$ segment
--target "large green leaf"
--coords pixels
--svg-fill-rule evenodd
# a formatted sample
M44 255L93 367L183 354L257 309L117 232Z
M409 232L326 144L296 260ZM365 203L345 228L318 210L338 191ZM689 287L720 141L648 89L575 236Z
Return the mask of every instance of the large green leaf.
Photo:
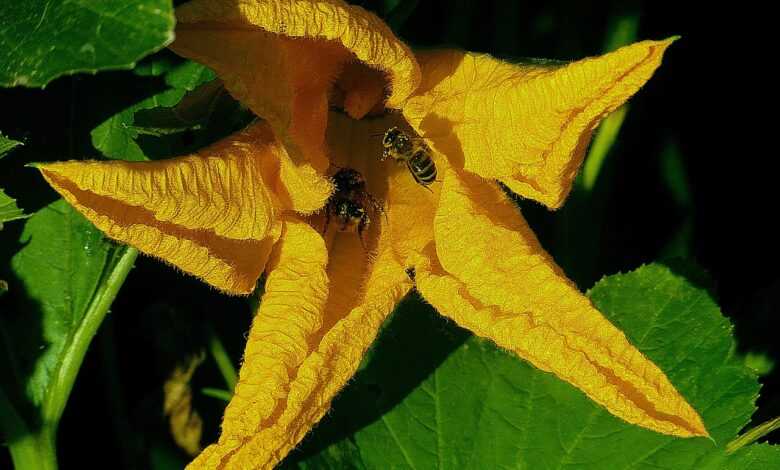
M333 412L287 464L310 468L510 468L533 469L564 468L645 468L662 469L780 468L780 452L777 447L751 444L728 456L724 447L750 419L759 387L754 376L736 356L730 326L707 291L693 284L675 269L660 265L648 265L631 273L605 277L589 294L596 304L625 333L633 343L665 371L681 393L701 413L712 438L681 439L663 435L628 424L610 415L573 387L449 323L418 302L405 302L381 336L368 362L338 400Z
M160 108L170 108L178 104L186 94L202 84L214 78L214 73L209 69L197 63L188 61L177 65L171 64L162 59L136 69L136 74L143 76L163 76L168 89L160 93L156 93L141 101L113 115L95 128L91 133L93 145L107 157L117 159L141 161L149 159L137 141L140 136L147 135L164 134L167 130L157 127L144 126L136 123L136 112ZM185 129L193 123L180 123L181 129Z
M0 2L0 82L1 86L17 86L40 87L59 76L79 72L96 72L100 70L132 67L137 60L173 41L174 16L171 0L29 0Z
M2 276L8 280L9 292L1 298L0 337L3 353L0 363L0 395L7 397L4 408L13 410L21 418L14 421L0 420L0 424L17 462L17 453L25 453L14 442L35 436L52 439L87 347L130 267L135 253L110 242L86 220L63 201L59 200L38 211L26 222L18 242L21 247L11 259L10 271ZM42 457L33 451L28 460Z

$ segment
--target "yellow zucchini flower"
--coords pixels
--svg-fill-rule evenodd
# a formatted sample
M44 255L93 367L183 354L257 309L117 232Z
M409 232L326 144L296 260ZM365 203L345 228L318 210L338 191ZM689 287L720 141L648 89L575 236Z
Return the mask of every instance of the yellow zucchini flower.
M557 209L568 195L595 126L649 80L672 40L638 42L608 54L571 63L511 64L486 55L453 50L412 51L375 15L339 0L195 0L178 8L175 52L213 68L228 91L261 118L246 129L192 155L152 162L66 162L41 165L43 176L70 203L110 237L159 258L229 294L250 294L262 272L267 275L263 297L248 337L238 385L224 415L221 436L195 459L190 468L269 468L282 460L326 413L335 394L347 383L393 307L413 288L447 318L570 383L620 419L660 432L683 437L708 436L703 422L658 367L650 361L582 295L541 246L516 206L507 198L497 182L521 196ZM340 168L356 169L366 179L366 189L384 208L374 211L363 234L325 227L324 209L333 191L332 175ZM438 172L437 180L428 187L418 184L408 168L382 156L382 135L393 126L426 141Z

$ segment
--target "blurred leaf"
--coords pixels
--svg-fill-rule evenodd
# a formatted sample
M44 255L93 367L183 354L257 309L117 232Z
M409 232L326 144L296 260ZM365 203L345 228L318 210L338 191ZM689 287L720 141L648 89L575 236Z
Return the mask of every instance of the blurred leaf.
M612 18L608 27L608 34L603 47L603 52L610 52L630 43L636 41L639 23L639 14L634 13L616 16Z
M670 141L665 147L661 155L661 169L664 183L675 201L681 208L692 209L693 207L692 198L688 179L680 150L675 141Z
M0 34L0 85L39 87L62 75L80 72L95 72L108 69L129 68L142 57L165 46L173 40L174 15L171 0L102 0L83 2L56 0L30 0L17 2L9 1L0 3L0 16L4 19Z
M674 233L669 241L663 247L660 251L658 256L662 259L675 259L673 258L690 259L693 255L692 251L693 243L693 217L687 216Z
M186 363L177 365L163 385L164 399L163 412L168 417L170 433L177 445L189 455L193 457L199 453L201 449L200 441L202 436L203 422L201 417L192 405L192 393L190 382L195 371L205 359L205 352L189 357Z
M187 465L187 461L183 459L181 453L175 449L160 443L155 442L149 452L151 470L180 470Z
M780 465L780 452L777 447L750 445L728 456L724 447L750 419L759 387L754 376L735 354L731 328L706 290L697 286L699 275L686 266L649 265L627 274L614 275L601 280L589 294L601 311L626 333L632 343L661 367L678 389L701 414L713 439L682 439L655 433L619 420L586 398L582 393L548 373L542 372L482 339L473 337L427 310L402 308L382 333L368 364L358 374L354 383L343 392L330 416L286 465L338 467L345 461L357 468L641 468L667 469L776 468ZM680 273L693 273L691 282Z
M0 132L0 160L9 152L18 145L22 145L22 143L18 141L13 140L6 137Z
M765 376L772 372L775 366L775 362L768 354L759 352L749 352L745 355L744 360L745 366L751 369L759 376Z
M169 89L145 99L134 105L117 113L96 127L91 133L93 145L104 155L109 158L138 161L148 160L148 157L136 141L140 135L151 133L148 129L141 126L136 126L136 113L140 111L158 108L169 108L178 104L187 92L214 78L213 72L204 66L189 61L179 65L173 66L163 61L157 61L140 68L139 75L164 76L165 82Z
M386 21L395 31L400 30L412 14L419 4L419 0L384 0L384 11L388 13L385 15Z
M45 441L53 441L55 431L87 348L135 258L135 251L114 245L65 202L60 200L35 213L26 223L19 240L23 247L11 258L9 279L12 289L2 300L0 323L0 338L5 351L2 362L2 389L27 426ZM22 436L14 436L15 430L4 430L12 448Z

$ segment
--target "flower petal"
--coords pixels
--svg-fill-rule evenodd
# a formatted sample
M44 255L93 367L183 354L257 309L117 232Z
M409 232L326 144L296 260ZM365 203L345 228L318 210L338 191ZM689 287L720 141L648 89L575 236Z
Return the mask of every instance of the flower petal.
M269 128L262 122L190 156L152 162L122 162L75 161L40 165L39 169L48 182L70 203L108 236L136 247L143 252L160 258L228 293L246 294L252 291L280 230L276 214L277 197L271 190L272 186L281 186L274 178L278 164L278 154L284 150L276 144Z
M338 91L341 95L341 103L353 117L361 117L381 103L385 93L385 75L389 80L389 105L399 106L418 85L420 72L412 53L378 17L360 8L335 0L314 3L307 1L257 0L229 1L195 0L177 8L177 40L170 46L175 52L208 65L216 71L231 94L269 122L291 156L283 167L297 166L308 178L308 191L291 195L312 194L309 198L298 197L294 202L296 211L307 214L321 208L332 188L322 174L328 166L327 151L324 142L330 96ZM346 66L345 83L339 83L339 75ZM366 70L355 75L356 63Z
M328 280L326 272L328 257L326 246L320 235L308 225L300 221L289 220L284 223L283 232L269 262L262 305L254 320L248 337L239 379L232 399L226 410L219 443L208 448L196 459L195 466L202 465L208 468L217 468L221 460L262 428L270 427L285 405L291 382L296 378L296 371L311 352L310 338L322 328L322 317L328 295Z
M442 312L467 328L518 354L542 370L549 371L577 387L613 414L627 421L659 432L680 436L708 436L699 415L674 388L662 371L630 344L623 333L606 320L566 277L542 248L516 209L497 188L484 185L473 177L450 172L446 175L435 223L435 254L429 249L429 263L422 259L417 268L417 285L422 295Z
M214 68L230 93L270 123L275 134L287 151L279 156L282 163L281 178L285 185L298 188L289 194L290 203L295 210L302 213L310 213L322 207L332 191L330 183L322 175L328 164L324 147L324 130L327 120L328 105L326 91L342 60L340 51L326 45L313 45L310 49L261 31L248 31L225 29L211 29L193 26L190 31L184 25L179 28L176 42L171 47L178 53ZM289 56L297 57L308 66L296 72L307 72L315 78L298 85L292 84L291 72L284 65Z
M457 51L434 51L417 55L423 70L423 79L417 95L410 99L403 111L409 122L456 166L489 179L499 179L515 192L556 209L562 204L583 159L592 131L604 117L622 104L646 82L660 64L664 51L676 38L663 41L642 41L599 57L585 59L564 66L544 64L516 65L500 61L489 56Z
M351 53L361 62L372 68L385 72L389 76L390 94L387 100L388 107L398 108L417 87L420 80L420 70L412 51L393 34L392 30L378 17L360 7L348 4L340 0L321 0L314 2L307 0L195 0L178 7L176 12L179 28L189 29L198 23L225 28L232 26L245 30L254 27L274 34L291 38L306 38L336 42Z
M223 423L223 433L218 443L209 447L191 464L190 468L270 468L280 461L324 415L335 395L355 372L365 351L373 340L384 319L412 285L401 267L394 262L389 250L383 248L373 265L365 285L361 286L367 257L356 234L342 233L337 235L328 260L329 291L326 297L327 280L324 275L325 251L323 241L313 229L302 224L288 222L279 249L274 256L260 309L251 330L236 396L230 404Z

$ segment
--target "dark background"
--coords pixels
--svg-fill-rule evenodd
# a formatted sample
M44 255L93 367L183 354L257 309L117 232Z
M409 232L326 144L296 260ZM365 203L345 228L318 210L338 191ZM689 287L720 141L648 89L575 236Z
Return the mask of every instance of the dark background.
M780 285L776 195L775 103L777 80L771 70L776 52L770 48L773 26L767 13L747 2L723 10L664 1L544 2L427 0L418 2L404 23L397 11L389 18L401 25L397 33L414 46L451 46L489 53L510 60L531 57L573 60L602 53L611 25L625 16L638 16L638 39L661 39L674 35L683 36L669 50L654 78L631 100L629 113L592 196L574 193L566 208L552 213L527 200L520 204L545 246L584 291L602 276L675 255L685 254L710 274L712 291L727 316L735 323L739 352L761 352L777 362L780 358L773 319L780 311ZM59 442L62 468L77 467L84 457L73 452L83 448L81 429L113 429L104 433L90 432L90 460L123 455L126 467L146 467L137 456L149 452L157 459L179 461L160 412L162 383L183 350L200 350L212 331L222 337L231 356L237 364L251 317L251 300L228 298L156 261L141 256L86 358L61 424ZM20 168L26 161L57 160L98 154L90 145L89 131L107 117L152 93L129 72L108 72L96 76L80 75L58 79L43 90L0 90L3 109L0 127L5 134L26 142L2 167L16 176L2 181L12 195L33 187L19 203L31 212L56 198L32 170ZM755 423L780 415L780 370L760 378L764 384ZM215 439L223 403L197 394L195 404L206 422L204 442ZM208 359L195 376L194 388L219 384L219 374ZM664 159L665 152L673 152L682 170L682 179L673 183ZM382 14L383 1L355 1ZM5 229L12 234L22 224L8 224Z

